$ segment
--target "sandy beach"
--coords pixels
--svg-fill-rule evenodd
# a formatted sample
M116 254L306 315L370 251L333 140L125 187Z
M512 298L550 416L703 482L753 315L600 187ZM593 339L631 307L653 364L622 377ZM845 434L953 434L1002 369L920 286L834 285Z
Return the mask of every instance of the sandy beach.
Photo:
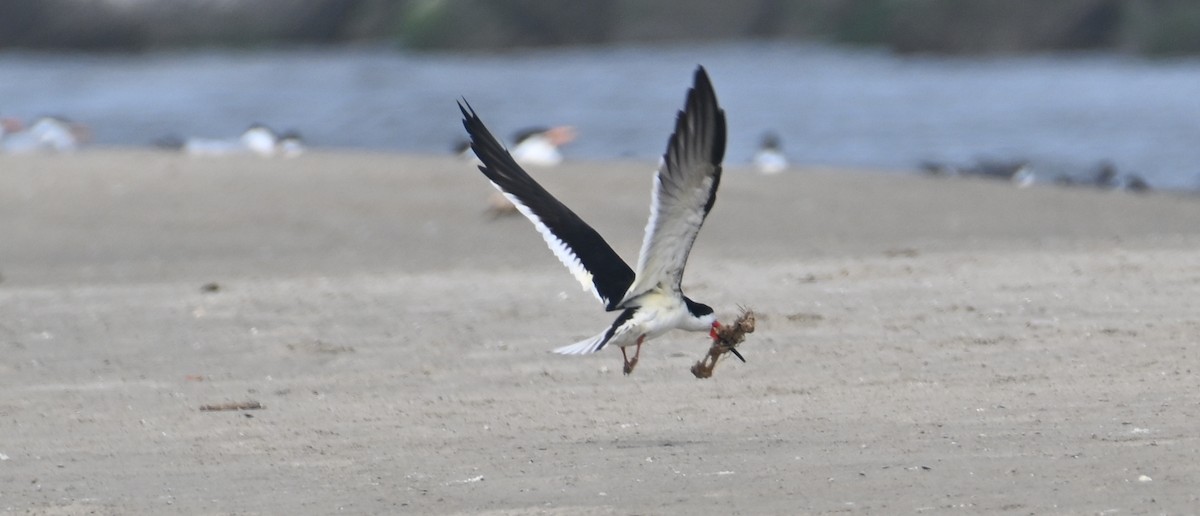
M1 157L0 166L0 509L21 514L1068 514L1188 514L1200 506L1200 351L1200 198L933 179L867 171L800 169L772 177L730 167L683 279L686 292L731 320L743 305L759 312L758 329L741 348L749 363L724 361L709 380L696 380L688 369L708 348L706 335L676 332L650 342L635 373L623 378L616 349L581 358L552 355L548 350L596 333L613 319L573 281L523 218L490 219L484 212L491 186L466 163L443 157L357 153L317 153L292 160L194 159L158 152L95 150L69 156ZM647 216L651 163L576 163L530 171L634 263ZM201 406L252 402L260 409L201 411Z

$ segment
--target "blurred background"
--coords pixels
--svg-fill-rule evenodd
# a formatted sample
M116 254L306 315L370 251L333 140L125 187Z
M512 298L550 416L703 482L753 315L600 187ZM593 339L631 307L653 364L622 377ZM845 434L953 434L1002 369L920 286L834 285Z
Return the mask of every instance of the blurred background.
M766 135L776 135L790 164L988 174L1007 179L1033 169L1036 182L1126 186L1136 179L1157 189L1200 190L1200 2L1189 0L753 0L738 2L711 0L255 0L8 0L0 4L0 115L28 126L40 116L53 115L87 126L89 145L152 146L198 137L235 138L253 122L300 133L306 146L449 154L462 133L455 101L464 96L499 135L532 126L573 125L579 137L562 150L567 159L656 159L695 65L706 65L730 117L729 164L749 163Z

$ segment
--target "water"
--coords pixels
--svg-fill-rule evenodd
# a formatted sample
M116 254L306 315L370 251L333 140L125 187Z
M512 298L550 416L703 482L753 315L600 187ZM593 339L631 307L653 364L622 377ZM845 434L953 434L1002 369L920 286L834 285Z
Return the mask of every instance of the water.
M445 153L463 134L454 100L465 96L498 135L535 125L572 124L582 137L565 150L569 159L635 158L652 160L661 153L695 64L706 65L730 120L729 163L746 162L764 131L777 131L793 163L911 169L924 159L968 164L980 158L1029 159L1041 170L1083 172L1108 159L1122 172L1138 172L1156 187L1200 188L1200 60L1150 60L1108 55L1059 55L995 58L898 57L881 52L791 44L737 43L680 47L616 47L488 54L408 54L387 49L359 47L242 52L214 51L95 56L0 53L0 114L27 118L46 113L65 115L92 126L97 144L137 146L169 134L185 136L234 136L253 121L299 130L313 146Z

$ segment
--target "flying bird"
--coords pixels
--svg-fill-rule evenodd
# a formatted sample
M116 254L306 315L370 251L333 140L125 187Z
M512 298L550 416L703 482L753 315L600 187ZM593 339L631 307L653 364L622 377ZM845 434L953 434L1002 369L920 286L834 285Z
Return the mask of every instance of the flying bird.
M593 337L553 350L557 353L573 355L593 353L613 344L622 350L625 375L637 365L643 343L670 330L709 331L713 337L720 326L712 308L682 294L681 280L690 250L705 219L712 208L719 185L726 145L726 120L704 67L697 68L682 111L678 113L675 127L654 180L649 217L635 273L593 228L531 178L491 133L464 98L459 106L472 148L482 164L478 168L517 209L533 223L550 249L587 291L591 290L608 311L621 311L609 327ZM628 346L636 346L632 360L625 351Z

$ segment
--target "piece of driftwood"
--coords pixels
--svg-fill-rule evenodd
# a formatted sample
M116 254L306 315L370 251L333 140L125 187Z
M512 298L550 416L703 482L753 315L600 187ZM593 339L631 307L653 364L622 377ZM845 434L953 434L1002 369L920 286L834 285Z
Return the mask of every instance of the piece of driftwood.
M720 326L714 333L713 343L705 357L692 366L691 371L697 378L710 378L718 361L725 353L731 353L744 363L745 361L740 352L735 348L745 340L745 335L754 331L756 321L754 312L749 309L743 308L742 313L733 324Z
M250 410L256 410L265 409L264 405L257 401L245 401L243 402L232 402L220 404L216 404L202 405L200 408L201 411L227 411Z

